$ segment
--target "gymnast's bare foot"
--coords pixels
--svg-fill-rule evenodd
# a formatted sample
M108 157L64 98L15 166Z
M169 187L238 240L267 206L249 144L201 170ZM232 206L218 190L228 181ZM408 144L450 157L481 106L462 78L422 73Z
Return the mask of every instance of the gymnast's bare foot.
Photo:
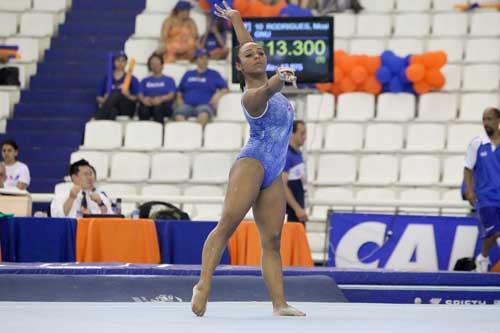
M307 315L303 312L291 306L286 304L285 306L279 307L275 307L273 311L273 315L276 316L305 316Z
M198 284L193 287L193 294L191 302L192 310L196 315L200 317L203 316L206 310L206 307L210 290L207 288L200 287Z

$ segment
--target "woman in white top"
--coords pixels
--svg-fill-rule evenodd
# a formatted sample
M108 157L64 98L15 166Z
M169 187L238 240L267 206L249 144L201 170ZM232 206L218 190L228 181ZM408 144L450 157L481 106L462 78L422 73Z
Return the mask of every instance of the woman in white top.
M26 190L30 183L30 173L27 165L17 160L18 154L18 146L16 142L12 140L6 140L1 144L3 163L5 165L7 180L6 178L5 187L8 188L17 188L21 190Z

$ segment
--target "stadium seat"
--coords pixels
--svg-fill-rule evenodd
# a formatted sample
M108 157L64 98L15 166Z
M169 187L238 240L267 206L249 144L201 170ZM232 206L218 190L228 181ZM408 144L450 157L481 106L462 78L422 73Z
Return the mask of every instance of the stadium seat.
M86 124L85 128L84 143L82 148L89 150L93 149L102 150L109 150L121 147L122 143L123 130L121 124L117 122L113 121L105 120L99 120L97 121L91 121Z
M416 14L405 14L395 15L394 36L399 37L423 37L428 35L430 30L430 17L428 14L414 13ZM417 3L421 3L421 1L411 1Z
M463 40L458 38L452 39L447 39L435 38L429 40L427 44L427 51L443 51L447 54L447 58L449 63L458 62L463 60L464 49Z
M466 45L465 61L470 62L500 62L500 39L493 39L471 39L467 40Z
M459 119L465 121L472 121L476 122L481 121L484 110L488 107L500 107L500 96L496 93L468 93L461 95L461 99L460 112Z
M465 3L464 2L463 0L433 0L433 10L436 11L453 11L455 10L454 5L461 4Z
M332 120L334 115L334 109L335 99L333 94L327 93L320 94L311 94L307 95L306 100L306 105L305 120L309 122L325 121Z
M223 121L228 121L245 122L245 118L242 107L241 103L242 93L227 93L220 99L217 112L217 116L218 120Z
M465 155L457 155L455 156L449 156L444 159L443 164L443 177L441 185L448 186L452 186L456 187L460 186L463 180L464 168Z
M72 153L70 159L70 163L73 163L81 159L85 159L95 168L96 172L96 178L99 182L99 180L103 180L108 178L109 164L109 159L108 154L103 152L87 151L77 151Z
M137 190L134 185L126 184L117 184L108 183L100 186L99 185L99 189L106 193L108 197L114 201L118 198L121 198L125 196L133 195L137 195ZM122 202L121 206L122 214L128 217L132 212L132 211L136 209L137 205L132 202Z
M314 155L305 155L306 172L307 182L311 182L311 183L315 181L317 172L317 157Z
M327 259L326 252L329 244L325 241L325 237L327 237L324 232L307 232L306 236L307 236L308 243L310 247L312 259L316 261L323 261Z
M229 74L231 70L230 66L227 62L223 61L221 61L211 60L208 65L208 68L217 71L227 83L228 79L229 81Z
M313 199L343 200L354 200L354 194L352 189L341 187L318 187L313 193ZM308 220L326 221L327 217L328 210L332 209L336 211L342 210L347 211L352 211L354 206L335 205L331 206L327 205L313 205L311 211L311 215Z
M335 38L348 38L352 37L355 33L356 29L356 15L349 13L340 13L334 15L336 29L334 29L334 34Z
M361 124L351 123L334 123L326 125L324 144L324 151L354 151L362 149L364 136L363 130L363 126Z
M115 182L141 182L147 180L149 177L149 167L150 159L148 155L143 153L136 153L129 152L125 153L115 153L111 159L111 174L109 180Z
M391 12L394 8L394 4L395 0L379 0L375 1L369 0L365 0L361 1L361 3L364 8L367 12Z
M408 189L401 191L400 196L400 201L409 201L418 203L423 202L440 202L440 193L436 190L421 188L416 188L414 189ZM403 206L399 208L400 212L418 214L431 214L435 215L439 213L439 208L429 207L405 207Z
M398 177L398 160L395 156L385 155L365 155L360 158L359 175L358 184L370 186L375 185L389 185L395 183ZM332 170L336 170L333 167Z
M500 77L500 69L499 65L469 65L465 66L464 73L463 85L462 86L463 90L476 91L497 91L499 87Z
M396 10L398 11L419 12L428 11L430 8L431 0L421 0L417 1L413 0L397 0L396 3Z
M401 185L409 186L432 185L439 183L440 171L440 162L437 157L429 155L412 155L410 156L403 156L401 160L401 171L399 183Z
M467 36L468 26L468 19L467 14L461 13L456 13L452 12L450 13L438 13L433 16L432 25L432 36L437 37L463 36Z
M175 7L176 3L175 1L155 0L146 0L146 11L151 12L168 13L172 12L170 11Z
M146 64L136 64L135 69L134 67L133 75L140 81L148 76L152 75L151 74Z
M223 153L199 153L194 156L193 160L192 175L191 182L207 184L221 184L227 182L228 177L231 166L234 160L233 156Z
M187 181L190 177L190 159L187 154L177 153L158 153L153 155L151 162L151 176L149 182L156 183L179 183Z
M26 62L31 62L31 61L35 62L39 61L41 50L39 39L35 38L23 37L10 37L5 40L5 45L17 45L19 48L18 52L20 53L20 60Z
M53 14L28 12L21 15L20 22L20 36L39 37L51 37L54 32L54 27L55 23Z
M442 90L447 91L454 91L459 90L461 86L462 76L462 66L458 65L445 65L441 70L443 74L445 77L445 84Z
M189 122L170 122L165 125L164 136L164 149L168 150L179 151L184 151L195 150L201 148L202 140L202 128L199 123Z
M423 53L424 49L424 44L421 39L405 38L392 38L388 40L388 49L391 50L399 56L403 57L412 54L418 54Z
M460 189L454 189L443 192L442 195L441 199L444 201L452 203L462 203L460 204L467 203L462 199ZM442 214L461 215L470 214L471 210L470 208L444 208L441 210Z
M243 131L242 130L242 125L235 123L231 123L213 122L215 123L210 123L205 126L204 135L204 143L203 148L209 150L221 150L226 151L237 150L241 148L242 144Z
M10 116L10 95L9 93L4 91L0 91L0 119L3 119L11 117Z
M447 146L446 150L450 152L461 152L465 153L468 146L472 139L484 133L483 127L479 124L450 124L448 127L447 142Z
M500 34L500 12L477 12L471 14L471 19L470 36L487 36L498 37Z
M366 189L359 189L355 196L356 200L373 201L394 200L396 199L396 195L394 191L390 189L384 188L368 188ZM394 213L396 208L392 207L384 207L362 206L356 206L356 212L375 212Z
M222 212L222 204L184 204L182 209L190 215L191 219L204 220L209 220L211 221L219 219ZM217 186L192 186L186 188L184 192L184 196L196 196L215 197L219 197L223 196L222 190Z
M181 190L178 186L174 185L156 184L150 184L152 185L147 185L142 187L141 192L142 195L153 196L180 196L181 194Z
M0 0L0 11L19 12L23 12L31 9L32 0Z
M9 37L16 34L17 32L18 27L17 14L11 13L0 12L0 37L5 38L5 37Z
M342 120L363 121L374 118L374 112L375 100L374 95L366 93L356 92L354 93L346 93L342 94L338 97L337 114L337 119Z
M129 39L125 44L124 50L126 54L127 54L129 58L135 58L138 63L147 63L148 58L158 49L158 41L154 39Z
M374 56L379 56L386 48L384 39L376 39L370 38L372 39L353 39L350 43L350 54L362 54Z
M377 120L384 121L399 121L404 122L413 119L415 116L415 109L416 99L414 95L409 93L383 93L378 96L377 103Z
M318 123L307 123L306 126L307 139L305 143L306 149L308 151L313 151L322 149L323 145L324 129L322 124Z
M365 141L365 145L364 149L367 151L374 151L387 152L399 150L403 147L403 129L401 125L397 124L371 124L366 127Z
M71 182L60 182L62 183L57 183L54 187L54 194L56 194L56 195L63 192L69 192L73 186L73 183Z
M33 0L33 9L37 11L54 12L58 12L65 11L68 7L68 1L66 0Z
M173 78L175 82L177 87L178 87L180 83L185 72L191 69L192 68L186 65L175 63L166 63L168 64L164 64L163 70L163 74L169 76Z
M141 37L160 38L160 35L163 22L166 18L165 14L143 13L136 16L135 27L135 37Z
M389 15L379 14L359 14L357 17L357 24L356 33L357 37L385 37L391 35L391 18Z
M193 10L190 12L190 16L194 21L197 27L199 36L204 35L207 30L207 17L205 13L200 12Z
M163 128L162 124L152 121L142 121L138 122L129 122L125 127L125 134L124 149L131 150L150 150L159 149L162 145Z
M339 38L335 38L334 45L334 49L337 50L343 50L347 52L349 51L350 47L350 40L348 39Z
M438 124L409 124L407 131L407 143L406 150L410 152L437 152L444 149L445 141L445 126Z
M332 185L349 184L353 183L356 179L357 162L355 156L351 155L320 154L318 161L316 181L312 183L319 185Z
M457 96L453 94L445 93L438 93L431 93L423 94L420 98L418 119L426 121L448 121L456 118L457 111L458 105L457 100Z

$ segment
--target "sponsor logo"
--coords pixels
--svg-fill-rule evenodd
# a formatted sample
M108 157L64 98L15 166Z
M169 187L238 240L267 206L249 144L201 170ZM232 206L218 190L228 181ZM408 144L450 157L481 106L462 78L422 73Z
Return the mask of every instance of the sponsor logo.
M487 304L487 302L482 300L446 300L444 304L451 305L480 305Z
M486 157L487 156L487 152L484 152L484 151L480 153L481 158L482 157Z
M440 304L442 300L442 298L431 298L429 301L430 304Z
M422 299L420 297L416 297L414 300L414 303L417 304L422 304Z
M136 297L132 297L133 301L136 302L184 302L181 298L174 295L164 295L162 294L152 298L150 298L142 296Z

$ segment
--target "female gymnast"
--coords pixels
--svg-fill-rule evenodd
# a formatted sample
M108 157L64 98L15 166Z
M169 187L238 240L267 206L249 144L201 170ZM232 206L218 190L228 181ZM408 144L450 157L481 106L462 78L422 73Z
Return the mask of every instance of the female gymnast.
M296 77L293 70L289 68L280 68L275 75L268 79L266 73L266 56L262 46L254 42L251 36L245 28L239 11L231 9L224 1L224 9L216 5L215 14L232 22L240 45L234 50L236 57L236 67L241 77L240 84L243 90L242 104L245 115L250 127L250 137L231 169L221 218L216 227L208 236L203 248L201 273L199 282L194 286L191 303L193 312L198 316L203 316L206 310L213 272L220 261L222 253L229 239L251 207L259 230L262 250L262 274L273 303L273 314L279 316L306 316L304 313L288 305L284 297L282 266L280 251L280 242L286 204L283 184L281 174L285 164L286 155L293 122L293 110L289 102L280 92L286 83L295 85Z

